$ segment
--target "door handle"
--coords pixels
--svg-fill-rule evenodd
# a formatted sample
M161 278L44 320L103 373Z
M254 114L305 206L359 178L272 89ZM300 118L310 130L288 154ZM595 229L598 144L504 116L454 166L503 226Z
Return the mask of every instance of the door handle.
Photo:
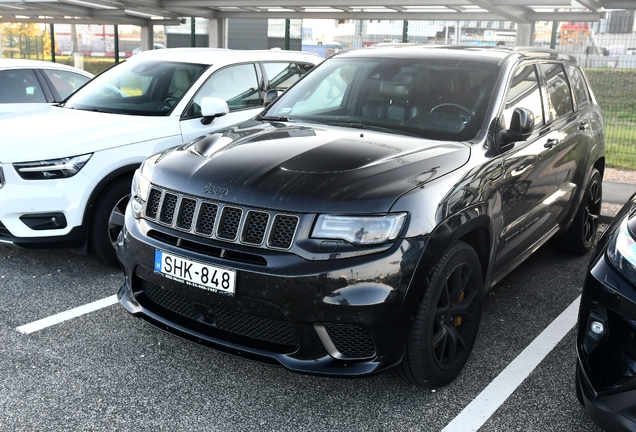
M548 139L544 145L544 147L549 149L555 146L559 141L559 140L555 138L553 139Z
M582 121L579 127L577 128L581 131L584 131L588 129L590 125L589 124L587 121Z
M525 172L531 165L529 163L528 165L522 166L517 167L511 171L511 176L518 176Z

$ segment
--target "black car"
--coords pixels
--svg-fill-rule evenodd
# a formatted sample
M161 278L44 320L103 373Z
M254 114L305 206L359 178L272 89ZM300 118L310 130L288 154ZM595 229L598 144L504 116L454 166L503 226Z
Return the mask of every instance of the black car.
M595 241L605 149L602 116L584 75L572 57L553 51L531 49L410 46L375 47L340 53L325 61L274 101L260 116L147 159L133 179L132 197L117 250L127 276L118 298L127 311L169 332L229 354L312 374L361 376L393 368L404 379L423 386L442 386L457 376L468 358L477 333L484 293L544 243L558 236L557 245L574 253L586 253Z
M576 375L576 385L577 395L596 424L608 431L636 431L636 195L634 195L621 210L598 242L586 276L579 310L577 344L578 361Z

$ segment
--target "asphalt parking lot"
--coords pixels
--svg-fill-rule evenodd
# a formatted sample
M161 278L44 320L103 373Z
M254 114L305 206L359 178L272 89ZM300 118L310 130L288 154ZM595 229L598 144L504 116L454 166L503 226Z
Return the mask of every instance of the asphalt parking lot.
M301 375L217 353L168 335L133 317L111 299L124 279L118 272L90 258L67 251L26 250L0 244L0 430L22 431L117 430L188 430L280 430L299 431L344 430L475 430L488 431L598 431L576 399L574 386L575 336L571 313L566 324L555 325L566 337L554 336L554 328L546 333L556 345L553 351L543 339L537 345L550 353L534 368L523 351L579 297L589 256L573 257L544 246L492 290L486 298L483 317L474 351L462 375L449 386L433 391L408 385L388 373L361 379L332 379ZM109 305L88 313L25 333L16 329L104 298ZM511 364L525 368L530 375L517 386L523 377Z

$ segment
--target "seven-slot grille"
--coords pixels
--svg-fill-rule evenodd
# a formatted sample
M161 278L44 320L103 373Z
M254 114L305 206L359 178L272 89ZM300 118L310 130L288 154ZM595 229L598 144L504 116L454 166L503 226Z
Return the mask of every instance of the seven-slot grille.
M145 218L184 231L200 236L213 238L223 241L282 250L291 249L299 221L299 216L248 208L220 203L181 194L152 186L146 207Z

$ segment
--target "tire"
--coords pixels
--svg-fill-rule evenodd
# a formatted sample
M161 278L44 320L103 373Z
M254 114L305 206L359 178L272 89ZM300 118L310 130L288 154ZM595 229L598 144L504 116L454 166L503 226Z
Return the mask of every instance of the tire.
M101 261L112 266L119 268L120 264L116 256L115 245L119 233L123 225L124 219L124 213L130 197L131 177L119 178L108 184L100 194L97 199L93 209L90 225L89 236L89 249L92 255Z
M556 238L552 243L555 248L562 251L577 255L583 255L591 250L596 240L596 235L598 230L602 199L602 179L598 169L593 169L584 196L570 228L562 235Z
M402 362L394 368L394 373L401 378L416 385L427 387L438 387L446 385L456 378L464 366L469 356L476 338L481 312L483 297L483 281L480 262L474 250L467 244L461 241L456 241L444 253L430 271L426 280L425 294L416 317Z

